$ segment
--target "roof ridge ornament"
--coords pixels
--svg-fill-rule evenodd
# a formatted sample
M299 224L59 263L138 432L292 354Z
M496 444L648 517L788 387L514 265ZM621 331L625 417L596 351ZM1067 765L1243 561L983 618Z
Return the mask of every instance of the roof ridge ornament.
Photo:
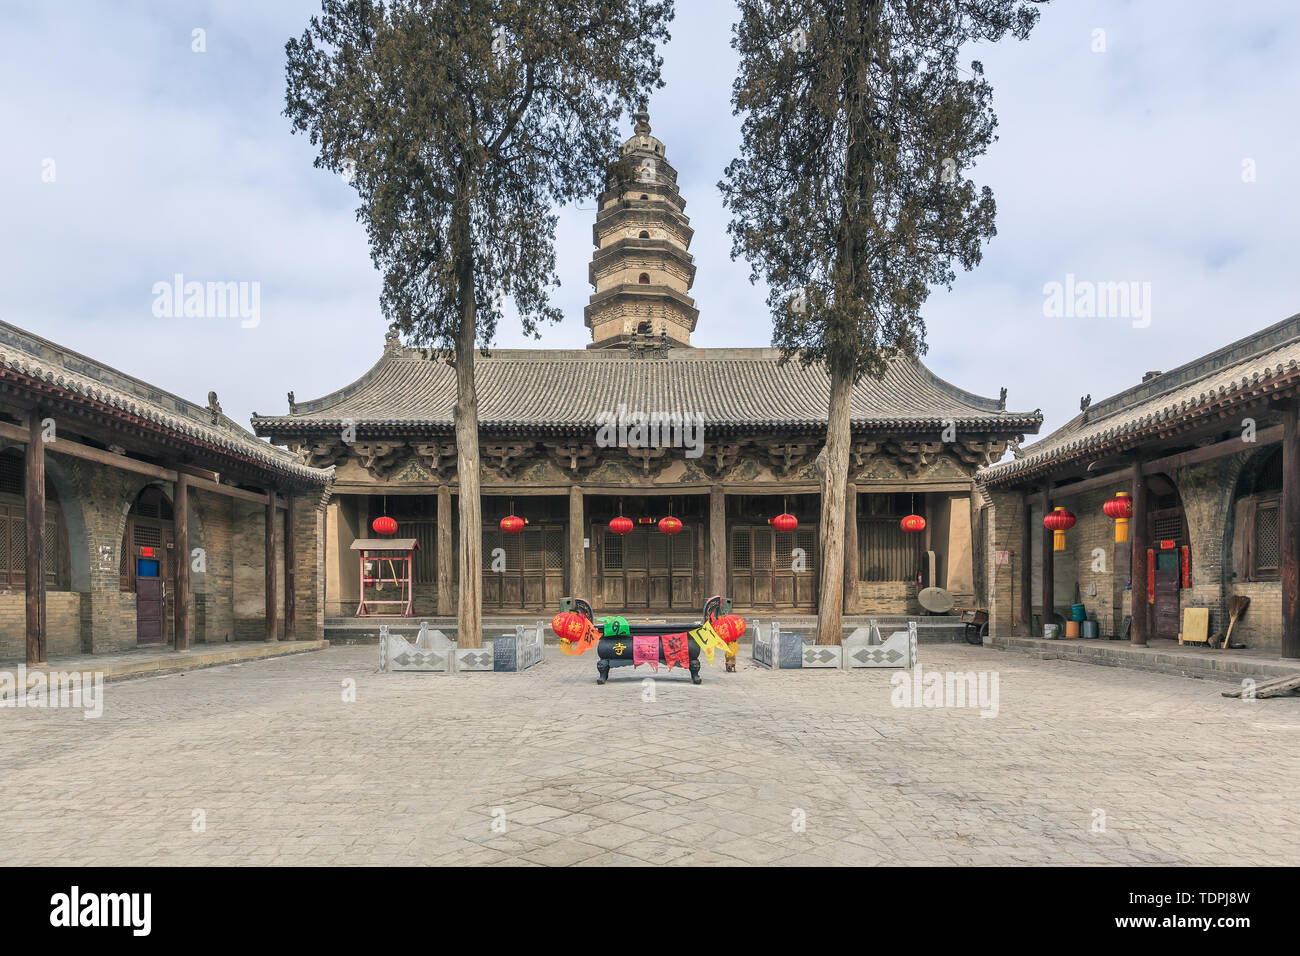
M384 354L387 355L399 353L402 349L402 345L398 331L390 327L385 336Z

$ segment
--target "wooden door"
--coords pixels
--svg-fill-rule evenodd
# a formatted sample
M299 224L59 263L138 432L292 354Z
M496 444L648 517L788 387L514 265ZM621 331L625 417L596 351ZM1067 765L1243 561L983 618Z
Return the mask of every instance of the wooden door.
M562 525L530 525L518 534L505 534L496 527L486 526L483 533L483 607L492 610L539 610L555 606L564 595L565 577L566 536Z
M731 529L728 559L729 592L738 607L812 610L816 605L817 581L817 525L802 525L794 532L777 532L766 526L736 526Z
M1154 636L1158 638L1177 639L1181 627L1180 600L1180 573L1179 552L1175 550L1162 550L1156 552L1154 623Z
M165 616L166 604L164 582L161 577L136 576L136 588L137 643L141 645L152 645L165 643L166 638Z
M698 575L697 546L698 528L686 527L675 536L664 535L655 528L638 527L625 536L613 534L606 528L597 526L592 529L598 560L596 593L603 608L617 609L690 610L702 603Z

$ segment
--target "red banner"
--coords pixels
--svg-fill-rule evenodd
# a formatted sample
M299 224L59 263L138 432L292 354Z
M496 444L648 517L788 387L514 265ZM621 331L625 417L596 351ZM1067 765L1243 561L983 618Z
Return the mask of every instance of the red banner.
M689 648L687 632L676 634L668 634L662 636L663 655L669 671L675 666L689 667Z
M1185 545L1181 549L1180 559L1181 567L1181 575L1180 584L1183 589L1187 589L1191 587L1190 572L1190 547Z
M1154 604L1156 595L1156 572L1155 553L1154 549L1147 549L1147 599L1149 604Z

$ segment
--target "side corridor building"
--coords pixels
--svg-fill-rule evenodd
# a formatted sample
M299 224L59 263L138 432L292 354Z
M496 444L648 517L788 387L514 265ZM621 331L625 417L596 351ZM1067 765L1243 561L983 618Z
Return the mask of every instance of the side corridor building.
M1209 608L1211 635L1228 630L1228 608L1234 596L1250 598L1249 608L1233 630L1232 641L1289 658L1300 658L1300 408L1300 318L1299 314L1171 370L1147 372L1139 384L1101 401L1081 400L1081 413L1065 426L1025 449L1013 460L981 470L978 476L987 517L984 545L992 557L986 596L993 634L1040 634L1046 620L1065 621L1072 603L1082 603L1106 636L1127 636L1136 643L1178 638L1186 608ZM1122 493L1132 502L1129 542L1116 543L1113 521L1103 514L1104 503ZM1053 551L1052 533L1043 526L1044 513L1063 506L1078 518L1062 551Z

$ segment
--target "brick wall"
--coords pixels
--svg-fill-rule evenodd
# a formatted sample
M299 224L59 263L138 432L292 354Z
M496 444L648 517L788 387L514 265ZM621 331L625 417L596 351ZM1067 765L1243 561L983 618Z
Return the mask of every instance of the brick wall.
M74 655L81 653L81 594L68 591L47 591L47 655ZM0 590L0 660L24 660L26 652L25 636L26 630L26 600L24 591L7 588Z

